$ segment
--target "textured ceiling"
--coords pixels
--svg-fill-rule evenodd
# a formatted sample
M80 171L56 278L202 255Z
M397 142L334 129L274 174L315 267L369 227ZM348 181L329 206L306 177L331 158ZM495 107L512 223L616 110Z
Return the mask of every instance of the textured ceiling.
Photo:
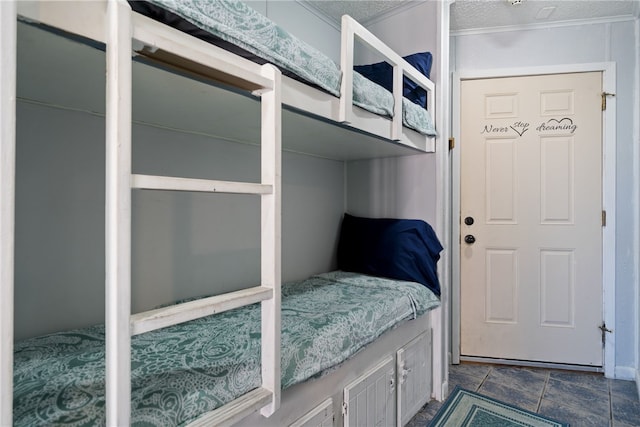
M334 22L339 24L343 14L348 14L361 23L365 23L370 20L378 17L400 6L406 5L407 1L403 0L342 0L338 1L334 0L309 0L305 2L329 17Z
M630 17L637 12L639 1L627 0L616 1L612 0L599 1L593 0L581 0L577 1L567 0L556 1L546 0L523 0L519 5L511 5L509 1L503 0L478 1L462 0L453 4L451 8L451 30L462 30L511 26L520 26L553 22L566 22L578 20L595 19L619 17Z
M579 20L638 16L640 12L640 0L523 0L517 5L512 5L510 0L458 0L451 6L451 30L454 31L528 25L552 22L563 22ZM383 1L361 0L301 0L320 12L338 25L343 14L349 14L363 24L392 12L397 8L410 6L412 0L387 0Z

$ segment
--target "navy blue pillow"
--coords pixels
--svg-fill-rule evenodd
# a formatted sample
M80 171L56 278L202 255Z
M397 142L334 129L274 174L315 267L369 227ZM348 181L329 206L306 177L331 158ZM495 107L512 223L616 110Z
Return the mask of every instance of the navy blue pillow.
M338 247L338 269L394 279L418 282L432 290L436 295L440 296L440 288L437 276L436 264L443 248L431 226L422 220L381 218L383 219L364 218L345 214L342 223Z
M393 69L391 65L385 62L380 62L374 64L354 66L354 70L358 72L370 80L382 86L392 93L393 81ZM425 108L427 107L427 93L428 92L406 77L403 77L403 96L415 103ZM429 52L422 52L402 57L409 63L429 79L432 63L432 54Z

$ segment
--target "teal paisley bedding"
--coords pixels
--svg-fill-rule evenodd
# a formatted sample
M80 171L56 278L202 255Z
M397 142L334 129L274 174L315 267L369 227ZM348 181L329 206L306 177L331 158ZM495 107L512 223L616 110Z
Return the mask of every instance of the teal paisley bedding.
M324 54L292 35L269 19L239 0L218 0L214 1L192 0L151 0L147 2L129 1L134 10L193 34L208 41L213 40L202 35L202 30L211 35L214 40L222 40L226 47L230 44L238 47L245 52L265 60L319 87L335 96L340 96L341 72L339 66ZM381 86L371 81L354 71L353 88L353 101L355 105L377 114L392 117L394 101L391 93ZM403 121L404 125L423 134L433 136L435 131L431 117L427 110L403 98ZM177 22L164 12L168 12L191 25L187 26L182 22Z
M260 382L260 310L258 304L132 337L132 426L166 426L183 425L208 412L259 386ZM338 271L282 285L282 339L281 364L283 389L321 374L354 354L383 333L403 321L414 318L439 305L439 299L424 286L418 283L398 281ZM94 327L48 335L16 342L14 357L14 426L89 426L105 424L104 377L104 326Z

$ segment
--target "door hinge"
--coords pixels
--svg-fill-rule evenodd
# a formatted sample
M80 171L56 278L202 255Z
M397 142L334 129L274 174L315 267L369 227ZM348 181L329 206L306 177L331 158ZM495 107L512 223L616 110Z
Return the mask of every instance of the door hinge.
M602 210L602 227L604 227L606 226L607 218L606 210Z
M454 137L450 137L448 141L449 145L449 150L452 150L455 146L455 139Z
M601 107L602 111L606 110L607 102L606 97L609 96L615 97L614 96L616 95L614 93L602 92L601 97Z
M605 322L603 322L601 326L600 326L597 328L601 330L601 336L602 344L603 348L605 346L606 338L606 332L611 333L614 331L609 329L608 329Z
M348 412L348 403L345 401L343 401L342 408L342 415L346 417Z

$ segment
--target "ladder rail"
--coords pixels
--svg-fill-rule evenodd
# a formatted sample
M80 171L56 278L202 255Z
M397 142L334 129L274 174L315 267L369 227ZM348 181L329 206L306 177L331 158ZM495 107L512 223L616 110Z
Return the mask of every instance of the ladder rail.
M111 0L107 2L106 87L106 142L105 259L105 276L106 310L105 329L106 351L106 426L125 426L130 424L131 396L131 344L129 327L131 310L131 196L130 181L132 156L131 152L132 86L132 66L131 57L132 45L130 8L124 1Z
M261 410L262 415L269 416L279 408L281 388L280 355L281 313L280 307L281 297L281 154L281 74L273 65L265 64L262 69L263 74L274 81L274 90L262 92L261 119L261 167L262 183L272 185L273 192L261 195L261 275L262 285L273 289L273 298L263 301L261 309L262 387L271 391L273 395L272 402Z
M2 306L0 310L0 425L13 425L13 353L14 331L14 265L15 233L15 201L16 99L17 7L14 1L0 2L0 148L0 302Z

